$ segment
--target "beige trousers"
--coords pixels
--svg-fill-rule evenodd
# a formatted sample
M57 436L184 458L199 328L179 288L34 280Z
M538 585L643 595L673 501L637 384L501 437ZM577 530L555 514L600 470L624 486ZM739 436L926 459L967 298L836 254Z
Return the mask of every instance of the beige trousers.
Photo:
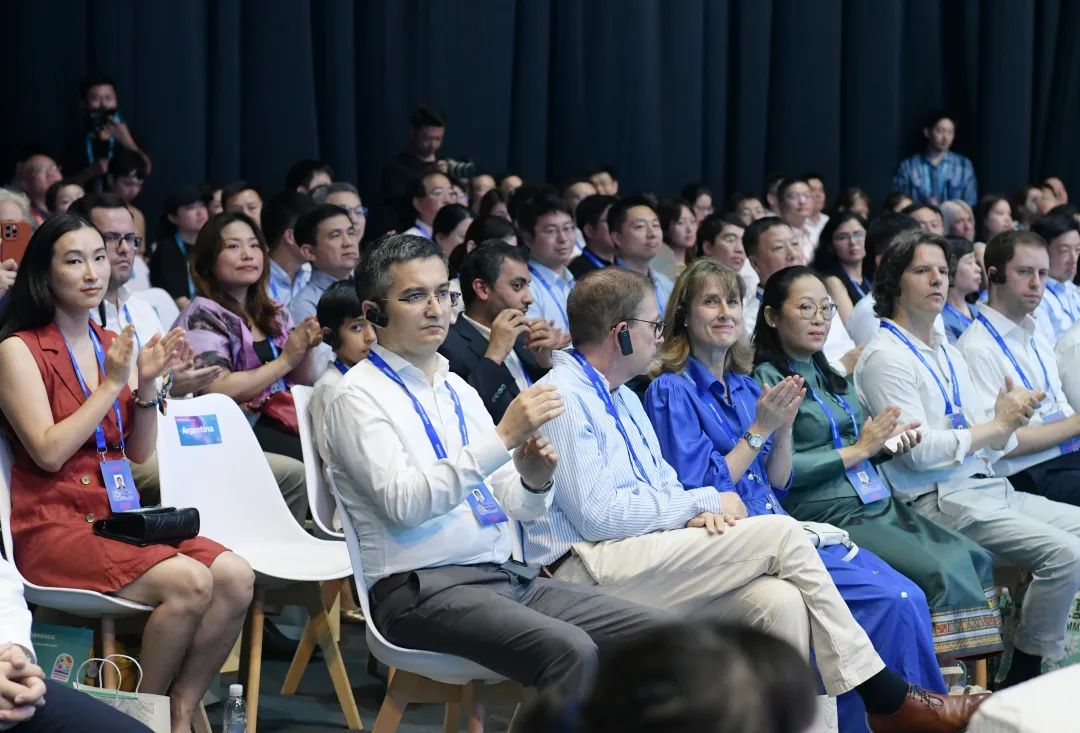
M703 529L683 529L652 533L622 540L574 543L571 557L558 568L555 579L599 586L615 596L687 615L705 615L747 623L784 639L806 655L812 645L827 694L836 696L855 688L885 667L866 634L852 616L816 551L795 519L784 516L763 516L741 520L722 535L712 536Z

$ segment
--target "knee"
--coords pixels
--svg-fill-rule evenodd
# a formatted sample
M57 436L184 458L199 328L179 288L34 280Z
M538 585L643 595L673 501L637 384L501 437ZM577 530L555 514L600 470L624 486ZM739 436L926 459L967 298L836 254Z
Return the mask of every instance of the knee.
M579 628L572 627L551 640L552 651L547 668L543 674L554 686L579 689L591 679L596 671L598 656L598 647L588 634Z
M212 598L213 588L213 578L208 568L189 558L184 557L185 562L173 570L167 590L166 596L163 602L188 613L200 615L205 612Z
M213 593L215 598L220 598L228 602L230 606L245 608L250 604L253 594L255 578L253 570L245 559L231 552L224 552L216 558L210 569L213 579Z

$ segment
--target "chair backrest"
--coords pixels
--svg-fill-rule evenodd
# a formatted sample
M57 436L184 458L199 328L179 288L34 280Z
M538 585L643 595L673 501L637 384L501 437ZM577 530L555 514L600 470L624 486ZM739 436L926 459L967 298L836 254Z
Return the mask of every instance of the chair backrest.
M310 510L317 529L323 536L338 539L344 539L344 534L333 529L333 518L335 504L324 477L323 463L315 442L309 407L314 388L295 384L291 389L297 415L305 473L305 479Z
M2 535L2 548L4 556L8 561L14 564L12 535L10 522L11 516L11 491L10 482L13 463L13 453L9 441L4 437L0 435L0 535Z
M179 315L179 309L171 295L166 291L160 288L151 288L132 292L131 297L139 298L151 305L157 314L164 330L168 331Z
M328 471L326 475L330 490L342 521L344 535L354 573L355 584L359 602L365 619L371 619L368 587L362 563L361 550L358 537L342 502L334 480L332 472ZM370 629L381 639L381 635L374 627L374 623L368 623Z
M199 397L169 401L168 416L159 416L157 443L162 505L197 508L200 512L201 534L236 550L254 544L264 545L269 537L287 538L298 534L311 539L292 516L245 414L231 397L220 394L208 394Z

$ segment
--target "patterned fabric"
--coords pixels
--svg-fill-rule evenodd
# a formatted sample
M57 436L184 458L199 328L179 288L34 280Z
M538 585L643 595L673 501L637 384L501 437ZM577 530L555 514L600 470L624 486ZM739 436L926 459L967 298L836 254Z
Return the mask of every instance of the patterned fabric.
M953 199L962 199L973 207L977 202L977 184L972 162L968 158L949 151L935 167L924 152L902 160L897 169L893 183L893 189L902 192L916 202L928 202L938 206L945 201Z

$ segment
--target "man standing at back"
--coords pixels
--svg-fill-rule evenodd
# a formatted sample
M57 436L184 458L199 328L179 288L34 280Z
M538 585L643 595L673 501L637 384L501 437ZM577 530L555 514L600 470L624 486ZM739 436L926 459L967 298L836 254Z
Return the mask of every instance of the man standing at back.
M977 202L977 183L972 163L968 158L951 151L956 132L955 119L944 113L935 113L928 118L922 132L927 144L924 151L901 161L895 174L892 189L903 193L918 203L926 202L938 206L950 199L962 199L973 207Z
M414 181L434 171L447 172L445 164L441 165L437 157L446 133L446 122L442 115L430 107L419 107L413 113L410 119L408 146L392 160L385 163L383 167L380 191L384 207L382 224L384 229L396 229L400 232L412 225L413 213L410 204L410 189Z

